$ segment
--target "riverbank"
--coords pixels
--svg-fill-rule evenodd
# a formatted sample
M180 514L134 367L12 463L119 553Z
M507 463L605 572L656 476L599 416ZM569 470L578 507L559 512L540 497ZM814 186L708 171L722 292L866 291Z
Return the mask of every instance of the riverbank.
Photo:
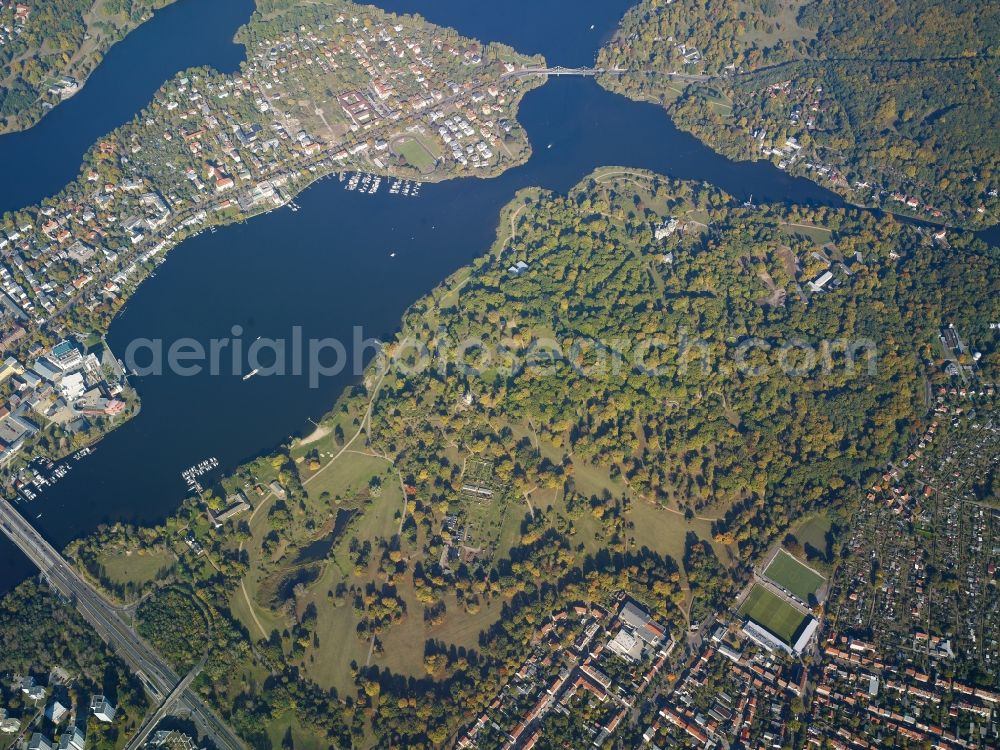
M598 52L601 65L635 71L626 75L602 77L602 85L637 100L659 102L679 126L731 159L768 160L779 168L822 184L853 203L971 231L982 231L998 223L1000 196L994 179L1000 149L992 123L1000 106L986 16L988 4L970 3L956 11L952 24L942 33L929 33L918 20L923 12L919 3L902 3L896 15L898 30L889 33L862 14L842 13L832 22L818 0L795 4L780 20L757 8L742 14L726 8L708 17L700 4L683 0L667 7L644 1L626 13L614 38Z
M18 175L18 179L0 181L0 214L39 202L54 194L77 177L86 152L96 140L131 120L150 100L159 87L179 71L206 65L223 73L234 73L245 58L244 46L234 43L235 32L250 18L255 0L214 0L207 4L194 0L175 0L110 48L77 93L48 112L34 127L0 136L0 163L4 163L5 173Z
M542 583L584 581L583 569L601 556L653 555L655 570L677 572L656 591L668 629L687 632L693 599L702 613L717 598L726 599L727 570L765 548L799 512L835 503L841 492L877 469L929 411L918 392L925 378L941 381L945 361L925 362L922 352L944 318L978 332L995 310L996 262L984 254L935 244L917 230L865 212L785 203L751 207L702 183L673 181L640 169L619 166L590 173L566 195L536 188L516 192L493 218L489 248L402 311L399 334L386 347L400 356L425 346L442 368L368 368L347 389L329 394L334 405L318 422L324 438L290 441L218 478L203 498L192 498L160 529L113 532L135 555L166 539L183 557L177 569L213 600L232 630L248 637L277 664L295 669L301 685L365 704L368 685L408 702L413 680L426 677L438 703L469 684L461 671L436 667L414 643L442 643L476 660L501 662L520 653L487 648L492 638L522 625L517 613ZM653 335L656 370L628 366L620 372L572 365L468 370L449 358L451 341L473 339L502 347L517 362L532 362L538 340L614 339L628 363ZM789 368L787 356L828 339L854 341L863 334L881 341L877 369ZM449 729L474 715L488 691L476 689L433 720L403 702L406 719L371 702L375 735ZM216 700L236 707L246 686L227 676L257 666L254 656L215 678ZM698 339L710 366L689 368L676 360L688 335ZM76 546L96 558L111 537L103 533ZM214 506L237 509L231 523L216 527L208 513ZM956 292L928 306L941 273ZM757 341L750 373L739 337ZM790 393L815 424L782 407ZM612 441L604 427L612 418L625 429ZM375 745L372 735L356 727L359 746ZM828 268L830 286L807 282ZM211 657L220 663L235 651L228 647ZM500 309L514 325L496 326ZM682 460L704 450L702 462Z
M528 162L491 180L455 180L425 185L418 200L349 192L336 180L319 180L295 198L300 211L273 211L214 233L204 232L181 243L131 297L126 310L114 318L107 338L115 352L125 352L132 341L149 338L170 342L192 336L202 341L230 336L233 324L241 325L248 346L257 336L285 339L299 325L305 338L335 338L345 343L347 358L364 355L356 351L354 326L374 337L391 336L405 307L493 242L495 215L516 191L531 184L566 191L590 170L607 163L641 165L676 177L713 181L741 200L774 201L796 197L808 203L838 203L837 197L767 166L731 163L672 127L662 110L605 92L588 79L558 78L527 94L517 113L534 147ZM355 380L349 369L311 388L305 376L254 378L165 375L131 379L142 401L142 414L103 440L100 448L40 502L38 528L59 546L106 522L156 523L171 513L186 492L179 471L209 456L218 456L223 470L229 470L309 427L307 420L327 410L337 394ZM12 583L31 573L24 559L4 541L0 545L2 580Z
M109 4L96 3L89 9L55 6L51 8L17 4L6 9L0 8L0 20L6 12L14 15L15 21L8 29L12 30L12 38L3 39L4 32L0 32L5 55L17 54L19 37L26 35L43 41L43 48L52 42L43 35L58 33L52 20L39 20L37 15L55 13L61 23L70 23L69 29L59 29L80 42L70 56L61 43L64 63L60 68L46 67L46 59L56 56L43 50L26 49L17 60L22 70L19 74L9 73L6 79L0 79L0 91L6 91L8 97L16 94L19 98L15 105L3 101L4 114L0 118L0 135L23 131L34 126L52 110L84 88L88 79L110 49L139 27L152 19L154 12L178 0L143 0L127 11L108 12ZM39 87L34 89L23 80L24 68L32 64L43 67L44 73L34 71L31 77L40 79ZM77 21L72 20L75 11L80 14ZM73 2L63 2L63 6L71 6Z

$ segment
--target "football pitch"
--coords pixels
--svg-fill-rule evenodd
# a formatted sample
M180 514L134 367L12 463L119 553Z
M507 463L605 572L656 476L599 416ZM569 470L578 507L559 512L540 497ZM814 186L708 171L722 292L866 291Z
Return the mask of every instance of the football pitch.
M764 576L793 594L804 602L810 603L810 596L814 596L825 582L824 578L781 549L764 571Z
M773 633L790 645L806 616L763 586L755 584L739 609L740 614L746 616Z

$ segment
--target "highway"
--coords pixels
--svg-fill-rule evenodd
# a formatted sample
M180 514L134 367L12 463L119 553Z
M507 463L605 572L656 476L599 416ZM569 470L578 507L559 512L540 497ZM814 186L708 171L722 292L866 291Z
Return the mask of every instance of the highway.
M187 713L209 740L220 750L244 750L244 744L235 734L189 687L197 670L182 681L167 663L120 617L116 608L95 590L71 566L6 499L0 498L0 529L39 569L55 590L70 600L106 643L135 671L151 694L168 708L176 701L178 707ZM157 714L166 713L162 705Z
M147 717L141 726L125 746L124 750L136 750L144 745L161 720L167 716L178 699L182 698L192 682L199 673L204 664L204 656L200 663L184 678L162 702L156 711Z

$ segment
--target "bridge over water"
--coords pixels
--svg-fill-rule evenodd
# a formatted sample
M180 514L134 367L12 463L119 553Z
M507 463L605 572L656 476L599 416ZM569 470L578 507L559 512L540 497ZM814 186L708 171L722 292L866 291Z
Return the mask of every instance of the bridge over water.
M147 690L162 703L153 717L161 717L174 704L187 713L220 750L243 750L244 744L233 732L189 687L195 672L181 680L163 658L139 636L122 618L119 610L83 578L62 556L6 499L0 498L0 530L35 564L54 590L70 601L100 636L142 679Z

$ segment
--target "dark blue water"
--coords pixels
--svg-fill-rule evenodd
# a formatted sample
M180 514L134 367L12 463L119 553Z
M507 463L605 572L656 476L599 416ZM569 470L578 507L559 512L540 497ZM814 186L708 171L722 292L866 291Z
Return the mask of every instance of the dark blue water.
M495 239L498 212L520 187L538 185L564 192L595 167L612 164L644 167L680 177L710 180L745 199L752 192L757 200L806 199L835 203L835 198L813 184L760 165L732 164L674 129L660 108L635 104L608 93L589 80L561 78L527 95L520 115L536 148L530 162L494 180L464 180L425 186L417 199L347 192L337 180L321 181L299 197L300 212L285 209L184 242L140 289L111 328L108 339L112 349L121 354L132 340L228 337L234 324L243 327L245 348L257 337L290 338L293 326L302 326L304 338L335 337L350 345L355 326L362 326L366 336L385 337L394 331L405 308L458 267L485 251ZM307 376L257 377L245 382L237 376L149 377L133 380L144 403L140 415L104 439L93 456L74 465L71 474L30 506L27 515L43 514L36 524L55 543L64 543L101 523L115 520L156 521L169 514L186 492L179 472L211 454L229 468L309 428L307 420L325 412L352 378L349 370L310 389ZM0 580L13 581L30 571L25 560L5 543Z
M792 178L768 164L732 163L676 129L660 108L608 94L588 79L557 78L526 96L519 115L535 147L529 163L492 180L463 180L425 186L417 199L346 192L337 180L321 181L300 196L298 213L285 209L188 240L176 249L130 301L109 332L109 344L120 355L133 340L228 337L234 324L242 327L245 347L258 337L285 338L299 325L305 338L337 337L350 348L356 325L368 336L385 337L395 331L404 309L461 265L486 251L496 236L499 209L521 188L536 185L563 192L599 165L642 167L676 177L709 181L742 199L842 205L840 198L806 180ZM23 510L57 546L113 520L156 522L170 513L186 493L179 472L207 456L218 456L225 471L309 428L308 419L320 417L354 379L350 369L311 388L306 376L257 377L245 382L237 375L183 377L167 375L134 379L143 403L141 414L99 443L96 454L74 465L70 475ZM185 0L161 14L107 58L86 88L34 132L0 138L0 164L17 143L70 136L77 125L88 132L74 149L60 144L58 155L39 156L52 168L3 200L21 205L61 186L60 172L74 173L82 151L99 135L89 117L100 111L99 131L107 130L142 105L156 86L133 70L144 60L164 79L181 65L222 55L224 68L236 65L240 54L227 42L248 14L246 3ZM502 5L441 0L388 0L388 9L419 11L434 22L452 25L465 34L501 40L529 52L543 52L552 64L589 64L602 40L610 34L629 0L576 2L569 14L553 0L520 0ZM32 572L27 562L5 539L0 544L0 591Z
M636 4L636 0L518 0L512 2L484 2L472 0L375 0L371 4L395 13L416 13L436 24L454 27L464 35L486 41L496 41L508 44L525 54L543 54L549 63L573 67L585 67L593 63L598 49L610 38L626 10Z

